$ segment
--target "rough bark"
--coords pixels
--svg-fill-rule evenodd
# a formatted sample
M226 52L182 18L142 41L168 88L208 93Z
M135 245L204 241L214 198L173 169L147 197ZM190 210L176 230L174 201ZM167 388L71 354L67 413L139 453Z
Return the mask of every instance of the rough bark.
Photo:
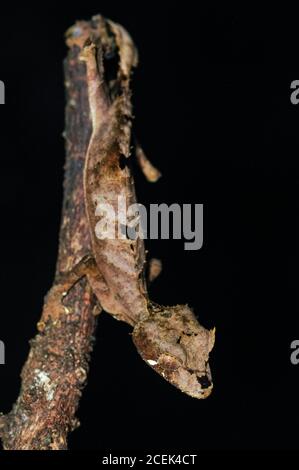
M19 396L10 413L0 418L0 433L4 449L9 450L62 450L67 448L67 434L79 424L75 416L81 394L86 380L96 321L93 311L98 308L89 286L84 277L69 293L65 310L66 314L57 321L38 322L39 333L30 341L30 353L21 373L22 383ZM64 199L60 235L59 253L56 274L67 271L82 258L90 248L90 238L85 213L83 191L83 168L86 151L91 131L91 125L87 93L85 65L77 59L81 45L89 29L89 22L80 22L75 26L85 31L78 41L67 40L70 49L64 64L65 74L65 84L67 97L65 130L66 156L64 187Z

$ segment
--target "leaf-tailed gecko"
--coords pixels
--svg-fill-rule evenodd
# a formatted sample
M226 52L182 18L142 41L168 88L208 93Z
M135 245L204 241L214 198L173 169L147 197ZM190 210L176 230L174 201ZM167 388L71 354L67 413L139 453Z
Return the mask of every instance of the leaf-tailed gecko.
M215 331L206 329L199 324L192 310L186 304L169 307L161 306L149 300L145 275L145 253L143 240L138 237L133 240L129 238L101 239L96 232L96 227L100 217L97 208L98 200L111 204L117 214L118 195L124 195L127 206L136 202L133 176L128 164L131 157L131 133L132 113L130 83L131 70L137 65L137 52L130 36L121 26L99 16L93 19L94 34L85 42L80 58L85 62L92 130L85 161L84 176L84 189L86 213L89 223L92 251L69 272L62 274L60 279L50 290L44 307L42 324L65 313L64 303L69 291L78 280L86 276L103 310L119 320L125 321L133 327L132 339L141 357L159 374L186 394L198 398L206 398L210 393L213 386L208 361L210 352L214 344ZM116 77L109 79L105 76L104 61L113 54L118 57L118 68ZM157 172L143 156L140 163L150 180L154 180ZM122 221L115 220L116 226Z

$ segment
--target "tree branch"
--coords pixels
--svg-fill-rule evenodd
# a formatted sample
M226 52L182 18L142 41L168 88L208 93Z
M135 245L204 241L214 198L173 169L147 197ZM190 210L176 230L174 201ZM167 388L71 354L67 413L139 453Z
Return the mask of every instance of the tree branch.
M62 450L67 448L67 434L79 425L75 416L81 394L86 381L96 322L94 314L98 306L84 277L70 292L67 301L66 315L62 316L56 321L50 319L45 324L42 320L38 324L39 333L30 341L30 353L21 373L22 383L19 396L11 412L7 415L0 418L0 434L5 450ZM83 168L86 151L91 131L91 126L87 90L85 65L78 58L79 52L90 33L91 22L77 22L75 26L67 32L68 54L64 64L67 99L65 127L66 155L64 186L64 198L56 276L71 269L90 250L90 237L85 212L83 192Z

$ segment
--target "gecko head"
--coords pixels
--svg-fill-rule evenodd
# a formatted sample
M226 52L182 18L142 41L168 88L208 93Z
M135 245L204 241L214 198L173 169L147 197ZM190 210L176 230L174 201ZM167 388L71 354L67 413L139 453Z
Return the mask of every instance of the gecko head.
M200 325L191 309L187 306L181 305L170 307L164 307L151 303L149 307L149 316L136 324L133 333L133 340L141 357L157 372L164 378L183 392L195 398L205 398L210 395L213 387L210 369L208 362L209 354L213 347L215 338L215 329L209 331Z

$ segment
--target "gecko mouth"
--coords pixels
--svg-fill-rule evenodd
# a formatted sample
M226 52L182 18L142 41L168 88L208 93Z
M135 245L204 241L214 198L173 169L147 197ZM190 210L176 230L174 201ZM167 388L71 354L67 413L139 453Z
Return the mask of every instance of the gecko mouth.
M176 369L171 371L164 369L164 370L159 367L159 361L156 366L153 366L154 369L168 381L173 385L179 389L186 394L194 398L201 399L206 398L212 393L213 385L209 366L206 371L201 373L197 371L189 370L181 366Z
M204 375L199 377L197 375L197 380L200 385L201 385L202 389L206 389L210 387L212 384L212 383L208 376Z
M208 368L208 372L204 375L198 376L197 374L196 378L201 390L199 390L200 396L200 397L204 398L208 397L211 393L213 388L213 385L210 371Z

